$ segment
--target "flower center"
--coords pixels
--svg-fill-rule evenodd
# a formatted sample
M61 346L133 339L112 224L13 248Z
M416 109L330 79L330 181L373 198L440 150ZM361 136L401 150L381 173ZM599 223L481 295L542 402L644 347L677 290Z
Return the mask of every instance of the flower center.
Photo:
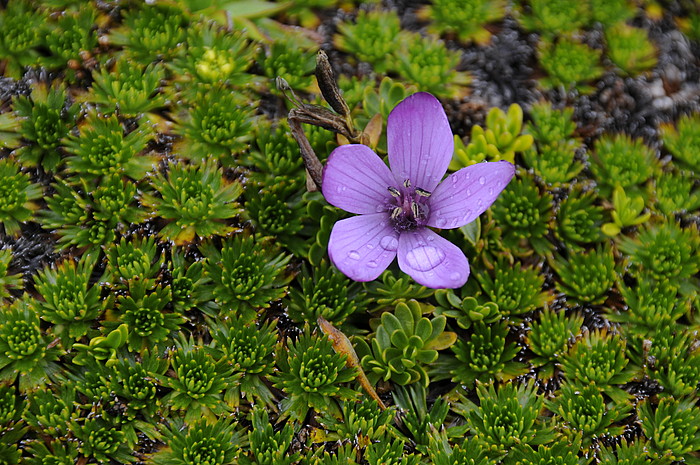
M389 185L388 190L394 198L394 203L388 205L382 208L390 212L390 217L394 229L398 232L412 231L419 227L424 225L428 217L429 211L428 199L431 193L423 189L417 187L413 188L407 178L399 189Z

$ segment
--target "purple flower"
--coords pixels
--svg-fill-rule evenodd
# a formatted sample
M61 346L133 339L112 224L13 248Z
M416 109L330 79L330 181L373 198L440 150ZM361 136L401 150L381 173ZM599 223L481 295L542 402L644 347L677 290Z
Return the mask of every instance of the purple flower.
M357 281L375 280L390 264L397 255L400 269L422 285L433 288L456 288L464 285L469 275L469 264L462 250L429 228L447 229L460 227L473 221L492 204L514 175L514 166L506 161L476 164L457 171L441 182L453 155L454 140L446 115L439 101L429 93L415 93L399 103L389 116L387 126L388 157L391 170L368 146L357 144L339 146L332 152L323 171L322 191L329 204L358 215L336 222L331 233L328 249L330 259L346 276Z

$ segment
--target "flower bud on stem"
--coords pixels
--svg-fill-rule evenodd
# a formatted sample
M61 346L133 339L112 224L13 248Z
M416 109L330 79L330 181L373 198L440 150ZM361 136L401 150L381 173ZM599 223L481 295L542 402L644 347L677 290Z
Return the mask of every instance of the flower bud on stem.
M351 143L367 143L367 137L362 133L355 130L352 121L349 108L342 96L338 87L327 56L324 51L319 51L317 56L316 75L322 95L335 112L320 106L301 102L295 94L285 79L277 76L276 83L277 87L294 106L288 113L288 121L292 134L300 148L302 157L308 174L307 179L307 189L312 190L320 190L322 181L322 174L323 166L313 150L304 133L301 125L305 123L321 127L341 135ZM309 178L313 183L309 182Z

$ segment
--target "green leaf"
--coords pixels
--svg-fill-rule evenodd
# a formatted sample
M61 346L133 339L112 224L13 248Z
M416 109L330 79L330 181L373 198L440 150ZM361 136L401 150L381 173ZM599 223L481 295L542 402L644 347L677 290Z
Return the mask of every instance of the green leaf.
M476 246L476 245L480 238L481 234L481 225L480 218L477 217L475 220L470 223L459 228L462 233L467 240L472 246ZM458 306L458 304L454 306Z
M426 345L425 344L424 349L435 350L443 350L448 348L456 342L457 338L457 333L450 331L445 331Z
M397 316L389 312L385 312L381 318L383 328L388 334L392 334L396 332L402 332L405 325L405 320L400 320L400 318L406 318L405 312L400 311L403 304L399 304L396 309Z
M277 3L259 0L243 0L232 2L222 5L222 9L226 12L233 18L246 18L250 19L273 16L293 5L293 2Z
M427 342L431 336L432 330L432 325L430 321L426 318L421 318L418 322L415 329L415 335L419 337L422 342Z

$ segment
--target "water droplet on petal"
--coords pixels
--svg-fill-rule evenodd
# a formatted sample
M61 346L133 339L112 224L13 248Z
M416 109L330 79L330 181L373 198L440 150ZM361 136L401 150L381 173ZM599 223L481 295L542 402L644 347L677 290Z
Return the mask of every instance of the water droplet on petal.
M425 246L413 249L407 252L406 257L406 261L408 265L415 270L425 272L435 269L439 265L445 260L445 254L442 250L432 246Z
M367 262L367 267L372 268L376 268L378 266L378 262L375 260L371 260Z
M381 213L381 212L385 211L385 209L384 205L377 205L375 209L375 210L377 213Z
M441 228L445 226L446 222L447 221L443 218L438 218L436 223L439 228Z
M360 256L359 252L355 250L351 250L347 254L349 258L355 260L359 260Z
M466 191L466 195L469 196L472 194L471 188L470 190L469 187Z
M435 237L434 239L434 236L428 236L427 239L428 242L430 242L434 241Z
M451 178L453 186L457 184L458 180L456 176L452 176Z
M452 228L456 228L459 223L459 219L458 218L454 218L452 221Z
M488 191L489 196L490 195L493 195L494 194L494 190L493 187L490 187Z
M479 177L479 183L482 185L484 185L486 181L486 180L484 176L480 176L482 177Z
M469 179L471 176L471 174L468 170L464 175L465 179Z
M384 249L388 251L395 251L398 247L398 240L393 236L384 236L380 241L380 246Z
M454 272L450 274L449 278L453 281L457 281L461 280L462 276L463 275L459 272Z
M368 243L367 245L366 243L366 247L369 251L370 250L374 249L374 245Z
M480 208L483 206L483 201L484 200L480 199L477 202L477 207Z
M344 189L342 185L341 187L340 185L336 187L336 192L339 193L343 192Z

